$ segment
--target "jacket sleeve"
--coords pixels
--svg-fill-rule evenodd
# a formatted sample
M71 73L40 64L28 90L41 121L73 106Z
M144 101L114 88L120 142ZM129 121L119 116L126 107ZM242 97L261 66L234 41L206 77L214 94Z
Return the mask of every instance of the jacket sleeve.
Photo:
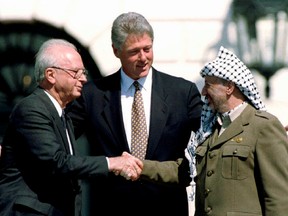
M187 186L188 186L191 180L189 171L189 167L188 160L185 158L180 158L175 161L165 161L161 162L152 160L145 160L143 161L144 165L140 178L144 180L151 181L162 184L181 184Z
M263 188L264 204L265 208L263 214L268 216L277 215L286 215L288 211L288 195L288 159L288 140L287 135L284 128L280 122L276 118L269 116L266 120L268 119L269 123L263 124L260 122L262 126L259 127L261 128L256 148L256 156L259 168L259 173L262 180Z

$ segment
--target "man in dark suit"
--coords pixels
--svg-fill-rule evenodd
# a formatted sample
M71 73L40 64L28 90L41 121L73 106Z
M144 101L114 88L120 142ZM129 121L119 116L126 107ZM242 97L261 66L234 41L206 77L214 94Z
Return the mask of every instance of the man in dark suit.
M16 105L12 112L7 131L4 137L0 162L0 216L7 216L25 216L45 215L54 216L81 216L81 188L79 180L84 178L88 179L102 178L106 179L110 172L120 174L129 179L136 180L139 176L143 165L140 160L126 153L121 154L117 157L109 158L104 156L84 157L77 156L74 147L75 140L71 119L61 121L62 111L68 103L80 96L83 85L86 81L86 72L80 55L75 46L68 42L60 39L50 39L43 44L36 56L35 73L39 85L35 91ZM123 177L118 176L125 181Z
M91 210L91 215L159 215L188 216L188 203L186 189L188 180L190 180L188 163L186 163L184 154L191 132L197 130L200 124L201 101L200 94L195 83L163 73L152 67L153 59L153 29L146 19L140 14L129 12L117 17L112 26L112 46L115 56L120 59L122 65L121 69L111 75L84 85L82 96L70 107L69 114L73 121L77 138L84 130L91 146L91 153L97 155L116 156L121 155L123 151L131 152L131 136L132 132L131 117L131 110L135 88L132 83L137 79L144 101L145 118L148 135L148 142L143 162L144 166L141 179L136 181L125 181L117 176L112 176L109 180L91 185L92 191L92 198L90 202L94 203L95 208ZM183 175L181 179L173 183L161 184L149 181L149 178L157 179L162 178L166 175ZM169 161L174 162L180 167L169 169L169 163L163 163L163 167L160 163ZM93 198L101 194L102 200ZM144 174L148 174L148 179L144 178ZM105 203L110 203L107 209Z

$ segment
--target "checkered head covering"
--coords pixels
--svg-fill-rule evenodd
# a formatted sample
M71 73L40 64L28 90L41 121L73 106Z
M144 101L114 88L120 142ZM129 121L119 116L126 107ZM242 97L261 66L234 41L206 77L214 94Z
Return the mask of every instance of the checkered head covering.
M200 74L203 78L206 76L213 76L221 78L230 81L234 82L239 89L246 97L249 102L258 110L266 110L265 106L261 99L253 76L251 72L245 65L235 54L221 46L217 58L213 61L208 63L204 66L200 72ZM196 167L195 169L196 162L195 157L196 147L204 142L205 140L212 132L213 125L215 124L217 117L216 113L208 106L208 101L205 97L204 102L202 109L201 118L201 125L198 131L195 134L192 130L190 140L185 151L185 155L190 162L190 169L192 181L191 184L192 188L192 192L189 199L193 200L194 198L195 182L193 181L196 174Z
M260 98L260 95L255 84L253 76L251 72L240 59L238 59L236 55L230 51L221 46L217 57L214 61L207 63L204 67L200 72L202 77L209 76L214 76L230 81L234 82L240 90L248 99L255 108L262 110L266 108Z

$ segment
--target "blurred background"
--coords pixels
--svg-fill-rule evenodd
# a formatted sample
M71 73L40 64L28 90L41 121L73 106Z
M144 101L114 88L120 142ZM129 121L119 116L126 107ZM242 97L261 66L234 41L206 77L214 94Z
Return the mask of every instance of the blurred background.
M0 143L7 124L9 115L16 102L31 92L35 86L33 73L34 57L41 44L49 38L64 38L75 44L79 49L86 67L90 73L88 79L93 79L116 72L121 65L112 53L110 34L112 22L120 14L124 12L133 11L140 13L146 17L153 26L155 35L154 46L154 67L163 72L190 80L196 83L201 91L203 84L203 80L198 73L205 63L216 58L220 46L230 49L250 68L253 73L261 95L269 111L278 117L284 126L288 124L288 116L287 112L288 100L287 88L288 84L288 69L287 24L288 0L223 0L219 1L211 0L180 0L174 1L156 0L149 0L138 2L134 0L107 0L103 1L77 0L0 0ZM83 144L78 149L84 154L89 153L89 149L84 136L79 142ZM88 198L84 204L84 215L89 215L89 203Z

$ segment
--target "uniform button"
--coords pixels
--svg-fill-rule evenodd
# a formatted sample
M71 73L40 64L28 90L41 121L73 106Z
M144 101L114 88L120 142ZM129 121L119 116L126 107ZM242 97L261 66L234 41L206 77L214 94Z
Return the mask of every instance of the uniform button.
M211 176L211 175L215 173L213 172L215 171L211 170L207 172L207 176Z
M212 191L208 188L204 190L206 191L204 192L206 197L207 195L208 197L208 194Z
M214 156L215 158L215 153L214 152L210 152L209 154L209 158L212 159Z
M205 213L206 211L206 215L211 215L212 213L212 208L211 207L207 207Z

